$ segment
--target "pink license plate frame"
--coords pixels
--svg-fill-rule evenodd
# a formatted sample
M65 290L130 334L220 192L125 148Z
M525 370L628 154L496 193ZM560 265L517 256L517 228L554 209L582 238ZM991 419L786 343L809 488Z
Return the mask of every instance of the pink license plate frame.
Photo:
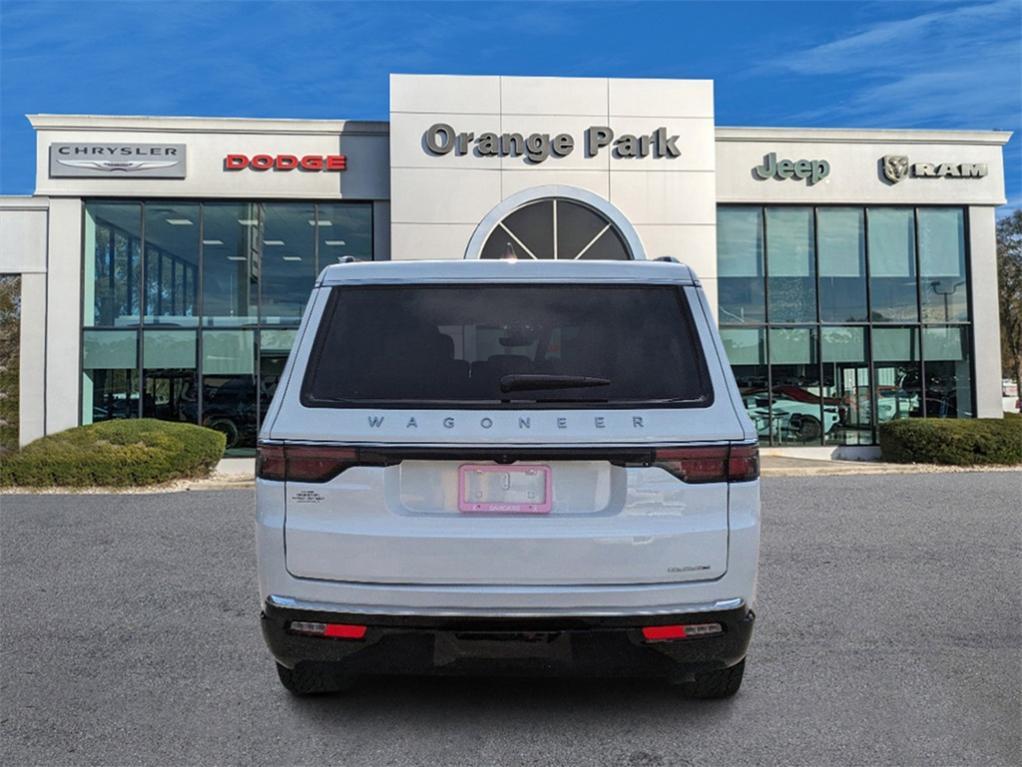
M505 466L493 465L464 464L458 467L458 510L463 513L528 514L549 514L552 508L552 471L550 466L544 465ZM480 502L466 497L466 473L529 473L538 471L543 474L544 500L539 503L517 502Z

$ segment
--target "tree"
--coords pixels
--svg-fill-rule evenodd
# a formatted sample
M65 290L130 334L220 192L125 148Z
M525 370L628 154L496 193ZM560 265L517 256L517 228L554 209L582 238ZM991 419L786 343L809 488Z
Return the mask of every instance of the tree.
M19 345L20 323L20 278L15 275L0 275L0 455L6 450L16 449L18 441L19 411Z
M1022 210L1017 210L997 223L997 264L999 288L999 305L1002 351L1002 366L1018 382L1022 383Z

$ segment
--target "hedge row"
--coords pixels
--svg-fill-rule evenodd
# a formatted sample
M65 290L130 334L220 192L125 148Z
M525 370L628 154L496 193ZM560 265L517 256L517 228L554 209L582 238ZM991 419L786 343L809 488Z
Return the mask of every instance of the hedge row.
M1007 413L1003 419L904 419L880 424L879 437L882 460L899 463L930 463L948 465L1011 465L1022 464L1022 416Z
M134 486L160 483L175 479L207 476L223 455L226 440L222 433L195 425L149 419L126 419L108 421L75 428L37 440L17 452L4 455L0 465L0 486L44 487L49 486Z

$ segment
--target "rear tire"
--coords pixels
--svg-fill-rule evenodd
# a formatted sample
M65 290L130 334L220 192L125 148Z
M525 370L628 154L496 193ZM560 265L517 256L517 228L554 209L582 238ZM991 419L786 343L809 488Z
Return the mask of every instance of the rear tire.
M693 681L683 684L682 688L687 697L706 700L715 699L723 699L731 697L739 690L744 675L745 659L734 666L697 675Z
M293 695L300 697L340 692L349 689L353 685L354 679L342 674L325 665L309 663L299 663L292 669L277 662L276 666L279 679L284 688Z

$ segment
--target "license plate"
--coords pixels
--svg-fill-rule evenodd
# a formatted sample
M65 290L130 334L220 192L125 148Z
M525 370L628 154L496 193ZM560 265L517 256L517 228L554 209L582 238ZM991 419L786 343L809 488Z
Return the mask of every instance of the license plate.
M544 465L510 466L468 464L459 467L459 489L458 508L462 512L507 513L531 513L540 514L549 513L552 507L551 468Z

